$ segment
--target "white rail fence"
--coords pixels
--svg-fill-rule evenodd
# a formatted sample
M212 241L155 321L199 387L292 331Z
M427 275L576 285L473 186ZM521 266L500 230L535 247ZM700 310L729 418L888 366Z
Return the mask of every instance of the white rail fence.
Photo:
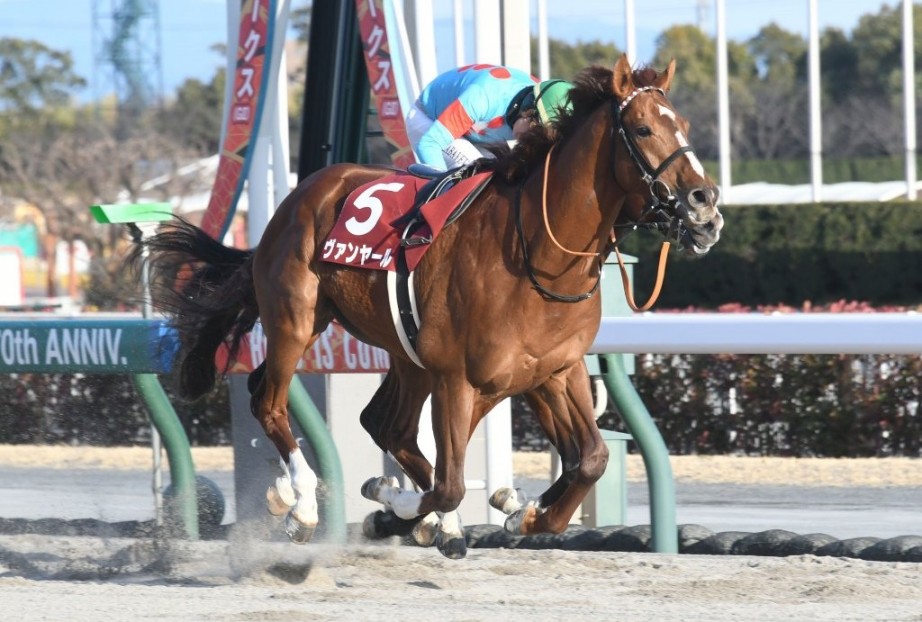
M590 353L743 354L922 354L922 314L914 312L900 313L782 313L770 314L748 313L648 313L622 317L604 317Z
M883 354L922 355L922 313L902 313L793 313L787 314L653 313L604 318L590 351L595 354L614 353L657 354ZM653 551L677 553L674 485L667 450L650 416L640 408L631 407L624 415L644 458L650 487L652 538Z

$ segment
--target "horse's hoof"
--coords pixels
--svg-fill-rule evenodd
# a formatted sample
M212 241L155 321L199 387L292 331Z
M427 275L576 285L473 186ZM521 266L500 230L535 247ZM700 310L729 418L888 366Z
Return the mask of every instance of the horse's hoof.
M382 538L386 536L378 531L378 526L380 519L377 517L384 512L379 510L378 511L368 514L363 521L362 526L362 532L364 537L368 539L374 540Z
M524 503L520 500L518 491L509 487L505 487L496 490L491 496L489 500L490 506L508 515L520 509Z
M307 544L311 539L316 527L316 523L312 524L306 524L295 517L294 512L289 512L285 520L285 528L290 541L296 544Z
M370 514L364 519L362 528L364 536L369 539L381 539L393 536L405 536L411 533L419 520L418 518L410 519L402 519L391 511L384 511L380 510Z
M438 534L439 522L438 516L434 514L430 514L420 519L412 530L411 535L416 544L423 547L428 547L432 546L436 539Z
M363 497L371 501L380 502L380 490L389 484L388 478L381 476L368 479L361 487L361 493Z
M517 535L527 535L532 533L531 527L535 520L537 513L537 509L533 506L529 505L509 515L504 523L504 527L507 532Z
M275 486L273 485L268 487L266 494L267 509L272 516L281 516L289 512L292 506L285 502Z
M450 537L445 540L445 534L439 532L436 537L435 541L435 545L442 555L450 559L456 560L465 558L467 551L466 541L464 537Z

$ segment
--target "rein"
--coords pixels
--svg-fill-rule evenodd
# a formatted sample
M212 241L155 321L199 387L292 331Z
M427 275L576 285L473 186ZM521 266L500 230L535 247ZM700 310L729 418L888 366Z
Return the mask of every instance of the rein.
M601 269L598 278L590 290L584 293L575 295L559 294L548 289L539 283L532 267L524 234L521 215L521 198L523 183L516 187L515 206L516 228L522 251L527 274L533 286L542 294L551 299L563 302L573 303L585 300L593 296L600 286L602 275ZM597 256L601 253L578 253L582 255Z
M660 249L656 279L653 290L647 302L639 306L635 302L630 281L623 258L618 247L622 240L618 240L615 233L617 225L613 226L610 245L605 252L593 252L575 251L566 248L558 242L550 227L547 208L547 190L551 155L556 145L552 145L546 156L542 186L542 213L546 232L555 246L564 253L582 257L601 257L614 250L621 274L626 301L634 312L648 311L658 298L663 284L671 239L680 240L684 232L684 225L676 213L677 199L668 184L658 178L679 156L694 150L688 144L671 153L655 170L649 163L635 142L624 129L622 116L625 109L637 95L652 89L666 95L660 88L648 86L636 89L620 103L612 99L613 135L616 128L624 143L629 155L641 174L641 178L648 185L652 202L643 212L637 222L627 224L634 230L642 220L651 214L662 214L668 223L666 237ZM575 295L560 294L547 289L538 282L531 265L524 236L521 218L521 196L523 183L517 189L515 201L516 224L528 276L534 287L544 295L552 299L565 302L578 302L590 298L599 288L602 275L600 262L600 275L591 289L586 293ZM613 139L613 164L616 144ZM666 193L664 198L659 191Z

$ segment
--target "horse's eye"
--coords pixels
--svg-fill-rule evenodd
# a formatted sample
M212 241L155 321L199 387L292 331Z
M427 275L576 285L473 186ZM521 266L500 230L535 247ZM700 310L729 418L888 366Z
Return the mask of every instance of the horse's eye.
M635 130L635 134L639 137L647 137L651 136L653 132L649 127L644 125L645 126L640 126Z

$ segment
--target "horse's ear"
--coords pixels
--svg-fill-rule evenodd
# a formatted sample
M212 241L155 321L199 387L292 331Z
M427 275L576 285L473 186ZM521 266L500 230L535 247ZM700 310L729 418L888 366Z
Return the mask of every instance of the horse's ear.
M618 60L613 70L612 87L613 94L621 101L625 98L634 90L633 81L633 71L626 54L623 54Z
M673 57L670 61L665 71L664 71L654 80L653 86L657 87L665 92L668 92L675 72L675 60Z

